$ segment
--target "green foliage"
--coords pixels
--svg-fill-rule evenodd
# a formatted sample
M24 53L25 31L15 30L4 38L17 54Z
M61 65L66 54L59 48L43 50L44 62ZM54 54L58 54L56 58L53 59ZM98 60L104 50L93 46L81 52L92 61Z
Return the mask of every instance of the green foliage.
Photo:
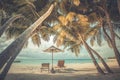
M65 47L66 48L70 46L71 50L77 54L81 51L79 51L81 45L82 45L78 35L80 34L80 35L84 36L84 40L86 41L90 38L91 39L90 42L92 46L94 45L94 41L97 41L98 45L101 45L101 40L102 42L101 35L102 37L101 28L103 25L100 24L106 23L106 18L105 13L98 8L98 7L102 7L106 9L110 15L110 16L113 21L120 20L119 16L118 11L116 0L115 1L111 0L91 0L93 1L85 0L52 0L57 2L57 4L50 16L45 20L41 26L45 26L41 28L39 26L34 32L35 35L31 35L34 44L39 46L40 44L41 39L42 37L45 41L49 41L49 37L52 35L54 35L55 36L54 41L58 47L59 46L64 45ZM15 38L18 36L42 15L49 7L51 3L51 1L49 0L4 0L0 2L1 6L0 11L0 26L1 24L6 22L6 18L7 19L14 15L20 14L26 17L23 19L19 19L17 20L13 23L10 26L6 31L6 34L8 38ZM98 22L98 24L94 27L90 27L90 24L95 24L93 23ZM77 46L72 46L75 45ZM79 41L79 45L78 43Z

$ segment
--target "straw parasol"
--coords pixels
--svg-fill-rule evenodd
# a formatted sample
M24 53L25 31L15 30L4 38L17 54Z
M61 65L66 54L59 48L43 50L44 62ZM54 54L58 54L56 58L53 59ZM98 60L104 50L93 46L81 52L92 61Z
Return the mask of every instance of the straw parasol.
M46 52L51 52L52 54L52 67L51 72L54 73L55 72L53 66L53 53L59 52L63 52L64 51L54 46L52 46L47 49L43 51Z

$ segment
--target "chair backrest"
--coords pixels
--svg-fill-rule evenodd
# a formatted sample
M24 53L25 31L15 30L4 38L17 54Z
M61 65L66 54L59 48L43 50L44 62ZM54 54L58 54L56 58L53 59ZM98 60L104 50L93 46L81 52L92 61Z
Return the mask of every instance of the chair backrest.
M64 67L64 60L59 60L58 63L58 67Z
M49 67L49 63L42 63L42 67Z

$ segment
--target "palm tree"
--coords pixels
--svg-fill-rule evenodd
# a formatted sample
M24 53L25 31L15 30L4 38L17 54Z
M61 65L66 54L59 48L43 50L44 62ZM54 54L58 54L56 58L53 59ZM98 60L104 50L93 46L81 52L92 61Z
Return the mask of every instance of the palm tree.
M115 33L113 29L113 25L112 25L110 16L108 12L107 13L106 5L102 5L104 6L98 6L98 9L102 11L103 12L104 12L106 20L107 21L105 21L108 26L108 28L110 32L110 34L111 36L108 35L107 38L109 36L108 40L109 39L108 43L109 42L110 42L115 54L115 56L120 67L120 54L116 46L115 37ZM104 1L104 3L105 3L105 2ZM104 27L104 26L103 25L103 27ZM104 31L105 31L105 30L104 29ZM107 34L107 33L106 32L106 34Z
M101 74L105 74L101 68L100 67L95 58L88 45L84 40L80 34L79 35L81 40L86 49L89 53L92 59L94 64L96 67L99 73L100 72Z
M17 20L15 24L12 24L15 26L19 24L20 25L19 27L11 27L7 29L7 34L11 34L12 37L14 33L13 34L9 33L11 29L12 30L15 30L23 28L22 26L28 26L24 28L25 29L20 32L19 31L19 35L21 33L26 29L29 28L30 25L34 22L35 22L36 19L43 14L44 14L44 10L42 10L43 6L38 8L38 6L45 5L47 2L47 0L42 1L40 0L41 1L36 0L35 2L32 0L30 0L30 2L22 0L23 1L18 1L14 0L10 1L8 0L4 0L6 1L0 1L1 4L1 2L5 4L6 4L5 7L2 8L5 9L6 13L9 13L9 17L10 16L14 13L12 12L16 12L16 14L21 14L22 12L22 15L26 17L26 21L22 21L22 18L21 20ZM72 16L71 18L69 17L65 18L68 20L62 20L67 22L65 22L64 24L63 22L64 26L69 26L67 25L65 25L72 22L76 20L75 18L74 20L75 15L76 13L80 13L85 15L89 15L91 13L96 12L96 9L93 9L95 8L90 6L94 4L92 3L99 4L99 0L96 2L87 0L79 2L81 1L77 0L63 0L59 1L59 0L57 2L58 4L54 10L51 14L49 18L44 21L42 25L44 25L48 27L52 22L53 21L52 19L50 23L50 21L53 17L52 18L53 14L55 19L57 16L62 15L66 16L70 11L76 12L70 15ZM74 24L71 24L69 25L70 27L65 29L64 31L63 29L64 27L59 28L60 30L61 28L63 32L62 33L61 34L60 33L56 32L57 35L61 35L60 37L56 38L58 42L56 43L60 42L61 43L57 45L63 45L61 44L65 41L64 40L63 38L68 39L75 43L76 44L81 43L82 45L81 38L80 41L76 41L76 39L78 39L75 33L73 37L73 35L70 34L73 34L74 30L72 30L71 26ZM40 38L39 40L40 36L38 35L39 29L38 27L37 29L33 31L30 35L32 36L33 42L39 46ZM47 35L43 33L41 36L42 36L47 40L49 35ZM83 26L88 26L88 23L85 23L85 25L80 22L78 23ZM11 59L8 61L12 61L13 58L13 61L15 56L13 57L7 57ZM90 37L88 35L85 39L83 38L84 42L85 41ZM57 28L62 25L60 24L53 28ZM76 50L78 50L77 53L79 53L79 49L78 46ZM47 30L43 29L42 28L43 32ZM77 30L80 30L79 27L75 27L79 29ZM63 33L65 33L63 37L62 35L62 34ZM34 4L38 5L37 6L32 5ZM38 3L42 3L41 5ZM8 3L12 3L12 6L11 4ZM13 6L13 4L14 4L16 5ZM37 9L36 11L35 6ZM46 7L45 11L47 9ZM19 53L19 52L20 51L16 52ZM67 4L69 3L70 5ZM90 27L85 27L88 28ZM59 38L62 37L61 39ZM12 54L8 55L9 56ZM3 64L4 66L4 61ZM94 6L96 6L95 4ZM10 9L9 7L10 5ZM67 10L66 8L67 6ZM63 18L62 16L61 18ZM55 22L54 24L56 24ZM39 27L41 27L40 25ZM66 32L67 30L67 34ZM93 50L92 52L94 52ZM62 24L62 21L61 22ZM22 45L23 47L23 44Z
M92 4L88 4L91 5L95 7L92 7L92 9L94 12L91 13L89 14L89 18L92 18L90 19L90 22L97 22L101 24L98 24L98 26L103 27L102 29L105 29L103 31L105 33L105 38L107 40L108 45L113 48L118 64L120 65L120 54L116 46L116 43L115 43L115 36L117 36L113 29L114 28L112 24L111 21L118 21L120 19L120 17L118 17L119 15L118 11L116 10L117 8L111 8L111 5L114 5L116 7L117 4L117 1L116 0L113 1L113 0L101 0L102 1L92 2ZM101 32L99 30L101 30L101 28L98 28L98 32L97 33L98 33L98 35L94 35L97 36L97 41L99 45L101 45L101 39L100 39ZM95 37L94 36L92 37L91 42L93 44L94 39L95 40ZM110 35L106 32L105 31L110 31ZM100 33L98 33L99 31ZM109 4L107 5L107 4ZM117 12L115 13L115 12ZM97 3L97 4L96 3ZM95 11L94 10L95 10ZM105 28L104 28L105 27ZM118 27L119 28L119 27ZM119 37L119 36L118 37Z
M65 17L63 16L59 16L58 19L60 20L60 24L55 25L53 28L53 30L54 28L56 32L57 30L57 34L55 37L56 39L56 44L59 46L64 44L64 40L66 43L66 40L69 40L75 42L77 45L77 43L82 44L86 47L86 49L89 53L93 61L93 62L95 65L99 73L100 72L101 74L105 74L104 73L97 62L92 52L85 41L84 40L83 42L83 38L78 38L81 37L81 33L83 35L84 35L86 41L87 37L88 39L88 34L86 37L84 34L85 32L88 28L89 30L87 19L85 16L79 14L73 13L75 12L69 12ZM77 18L79 19L79 20L75 22L76 21L72 21L77 14ZM79 53L79 48L73 48L76 50L73 50L77 53ZM101 58L103 57L98 56ZM82 27L79 26L84 26ZM107 67L109 68L108 65ZM78 36L79 34L80 36ZM57 36L57 39L56 37Z
M47 18L50 14L54 7L54 4L52 4L46 13L42 16L34 23L26 30L12 43L1 53L0 58L1 60L2 58L2 62L0 62L2 64L0 65L2 68L4 64L5 66L0 76L0 80L4 80L5 77L12 63L17 55L18 55L22 48L24 44L30 36L33 31ZM13 51L15 52L11 51L11 49L17 49L15 50ZM6 66L5 64L8 60L8 64Z

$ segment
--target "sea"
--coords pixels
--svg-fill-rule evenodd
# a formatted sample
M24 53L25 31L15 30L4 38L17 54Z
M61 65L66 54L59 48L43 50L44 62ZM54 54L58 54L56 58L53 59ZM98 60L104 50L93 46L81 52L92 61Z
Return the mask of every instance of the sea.
M46 63L50 63L51 64L52 63L52 59L17 59L17 61L16 59L14 63L25 64L37 64ZM94 62L90 59L53 59L53 64L57 64L58 60L64 60L65 62L65 64L72 64L74 63L79 64L88 63L92 63ZM97 58L97 62L101 62L98 60ZM106 61L107 61L107 59L103 59Z

